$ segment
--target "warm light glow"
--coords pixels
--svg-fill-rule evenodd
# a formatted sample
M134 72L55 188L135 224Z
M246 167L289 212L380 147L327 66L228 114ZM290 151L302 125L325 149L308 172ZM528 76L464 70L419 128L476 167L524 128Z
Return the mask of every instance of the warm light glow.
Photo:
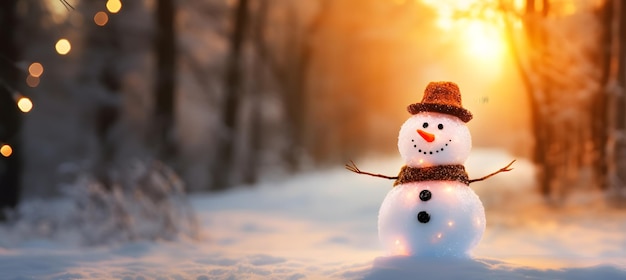
M485 22L474 20L469 23L465 28L465 40L467 43L467 49L470 54L481 59L499 59L505 48L505 44L502 36L498 33L497 29L492 26L487 25Z
M453 221L449 221L448 224L449 227L451 227L455 224L454 223Z
M55 24L62 24L67 18L69 14L70 16L70 12L66 7L66 6L61 3L58 2L60 1L39 1L39 3L41 3L45 4L48 14L52 20Z
M97 12L94 17L94 22L99 26L103 26L107 24L109 19L107 13L102 11Z
M29 74L34 77L40 77L43 73L44 69L41 63L37 62L35 62L31 64L28 69Z
M406 192L405 202L406 200L409 204L410 203L415 200L414 199L416 195L416 193L411 191L412 192Z
M26 79L26 83L29 87L33 87L33 88L38 86L40 81L41 80L37 77L30 75L28 75Z
M3 144L0 148L0 154L2 154L2 156L7 157L12 156L10 155L14 152L13 151L11 146L7 144Z
M71 49L71 45L68 39L63 38L59 40L58 40L55 46L56 52L62 55L65 55L69 53Z
M226 3L228 7L232 7L236 5L238 1L239 0L226 0Z
M122 8L122 4L120 0L108 0L106 4L107 10L111 13L118 13L121 9Z
M440 234L437 234L437 238L440 239L442 238L442 233L438 233Z
M565 2L562 9L563 11L561 12L565 15L571 15L577 12L577 8L575 4L576 3L569 2Z
M451 18L444 17L440 17L436 22L438 27L439 27L444 30L451 30L454 26L454 20Z
M483 10L479 13L471 13L482 7L487 7L491 4L497 4L496 0L421 0L424 4L433 8L437 12L436 26L452 35L459 39L459 47L468 53L466 54L480 61L481 64L490 63L499 63L502 59L506 49L506 39L504 34L503 21L500 14L496 11L488 9ZM480 16L471 16L459 17L458 14L480 14Z
M526 7L526 0L514 0L513 2L513 6L516 12L517 11L523 11Z
M409 252L406 247L399 239L396 239L394 243L395 247L394 252L399 255L409 255Z
M29 98L25 97L20 97L17 102L17 105L20 110L25 113L27 113L31 111L33 107L33 104Z

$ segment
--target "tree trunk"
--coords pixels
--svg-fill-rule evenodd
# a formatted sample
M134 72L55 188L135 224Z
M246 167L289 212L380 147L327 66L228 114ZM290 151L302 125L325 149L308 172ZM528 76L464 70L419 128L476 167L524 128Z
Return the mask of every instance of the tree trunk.
M249 17L254 20L250 28L251 34L256 50L256 56L254 56L253 73L259 73L251 77L253 83L254 92L248 92L251 104L250 113L248 118L249 124L249 133L245 144L248 149L242 161L241 171L242 183L252 185L258 181L259 169L259 154L262 145L263 123L261 117L262 108L259 108L261 102L264 94L268 91L268 78L264 70L268 68L268 60L266 56L267 47L263 43L264 31L268 28L267 21L270 7L269 0L258 0L254 15Z
M544 112L547 105L543 103L549 89L545 86L546 82L540 74L536 73L536 69L540 67L542 57L544 52L545 36L541 23L547 14L546 0L542 0L543 10L537 10L537 5L535 0L527 0L525 9L524 22L528 47L534 50L538 55L539 59L530 59L525 63L513 41L512 28L509 23L507 30L511 47L520 73L527 90L530 102L531 118L532 131L535 139L534 144L533 161L537 164L538 171L539 191L544 196L549 196L551 188L551 176L553 171L549 163L549 143L548 130L546 126L547 119Z
M7 144L11 146L13 151L9 157L0 156L0 221L3 217L2 208L13 208L17 206L19 200L20 188L20 182L22 170L22 157L20 141L21 119L21 114L16 105L16 100L14 100L15 83L21 80L18 70L14 65L14 62L18 61L18 49L14 42L15 35L14 33L15 27L18 23L15 10L17 1L13 0L0 1L0 27L0 37L2 41L0 45L0 145Z
M598 186L602 190L607 190L609 187L608 173L609 167L609 162L607 159L607 146L609 134L607 108L608 104L607 101L609 93L608 83L612 76L612 63L614 52L612 45L615 38L612 34L614 21L616 21L615 14L613 7L613 1L609 1L604 6L599 17L603 19L603 38L602 45L606 46L601 54L602 66L602 70L601 83L603 87L601 91L594 99L592 106L592 115L595 121L592 121L591 129L593 145L593 150L597 155L592 159L593 173L593 177Z
M611 24L611 49L607 87L608 94L607 123L608 135L606 145L607 179L609 187L610 200L618 206L622 206L626 205L626 158L626 138L624 134L626 131L626 114L623 109L626 108L626 97L624 97L624 91L626 88L626 38L626 5L621 1L615 0L607 3L607 5L612 5L613 14Z
M121 73L117 73L118 54L122 53L118 36L119 30L112 21L104 26L99 26L92 24L88 25L83 37L84 43L84 50L81 54L80 63L81 70L78 80L81 85L92 92L101 91L94 103L93 114L87 125L94 128L95 137L98 142L98 149L92 172L95 179L103 185L105 189L111 189L113 182L111 176L118 145L110 137L111 130L119 120L121 110L119 105L120 91L122 87ZM82 14L91 14L99 8L92 3L82 3L78 8ZM92 71L94 65L98 65L96 70Z
M526 5L521 17L524 27L524 36L528 45L522 56L514 41L512 23L507 21L507 32L514 58L530 97L532 130L535 141L533 157L538 171L539 192L550 202L562 202L566 194L578 186L593 184L604 185L603 180L588 182L581 181L589 179L581 175L586 168L592 170L595 178L600 178L610 169L603 158L607 154L613 154L609 150L612 145L606 145L611 141L604 115L612 113L605 107L613 102L604 99L605 94L597 90L606 82L608 70L603 79L602 71L592 71L605 67L607 59L603 52L607 40L602 34L602 22L606 17L587 5L580 4L580 10L574 14L562 14L558 9L551 11L550 0L526 0ZM590 29L591 37L573 37L569 34L582 27ZM570 48L559 48L564 44L570 44ZM505 2L501 1L502 7L506 7ZM569 65L574 67L562 69Z
M230 52L226 64L226 70L224 83L225 91L225 99L222 114L223 130L218 137L217 146L217 157L213 164L213 170L212 174L213 178L212 190L221 190L225 189L229 186L234 160L234 151L237 129L237 119L241 102L243 87L243 69L242 65L243 51L243 47L247 26L249 0L239 0L233 12L233 28L230 39Z
M166 161L173 158L176 147L173 133L174 107L175 102L174 93L176 86L176 48L175 25L175 17L176 9L174 4L174 0L158 0L156 10L157 18L156 22L157 26L157 31L155 43L156 61L156 72L154 122L156 131L157 141L156 154L159 159Z
M288 29L285 50L290 53L289 57L293 57L293 61L289 68L289 71L285 71L286 76L282 77L283 88L282 92L283 96L283 104L287 114L289 142L290 146L285 157L288 166L293 173L300 168L300 160L302 156L304 147L304 133L306 126L305 122L306 110L306 77L312 52L311 39L317 27L317 20L314 20L304 34L300 34L300 31L296 28L299 24L297 15L293 9L288 9L287 16L287 23Z

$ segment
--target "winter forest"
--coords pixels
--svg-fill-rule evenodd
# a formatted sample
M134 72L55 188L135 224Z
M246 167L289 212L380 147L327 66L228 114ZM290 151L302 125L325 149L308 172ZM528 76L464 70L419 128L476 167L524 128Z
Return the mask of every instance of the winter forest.
M626 3L620 0L121 0L1 0L0 5L0 279L407 279L418 273L429 279L565 279L626 279L626 17ZM411 115L406 106L421 101L430 82L451 81L459 85L463 107L474 115L466 124L471 134L471 152L464 166L472 179L486 175L515 160L511 170L471 185L485 207L486 231L468 259L402 258L387 255L379 243L377 221L381 204L393 186L393 181L359 175L343 168L348 162L361 169L395 176L405 163L399 153L399 130Z

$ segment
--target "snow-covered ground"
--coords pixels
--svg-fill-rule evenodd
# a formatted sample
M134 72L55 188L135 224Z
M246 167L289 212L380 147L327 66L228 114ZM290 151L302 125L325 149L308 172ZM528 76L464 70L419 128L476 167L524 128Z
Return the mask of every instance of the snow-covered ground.
M512 171L472 185L485 204L488 225L484 237L469 259L454 259L386 257L378 244L376 223L378 207L391 187L392 182L377 178L353 174L340 167L301 175L279 182L260 184L252 188L243 186L224 193L195 195L190 200L197 213L202 232L202 241L183 240L172 242L138 242L87 248L68 241L82 236L49 240L21 238L19 230L0 226L0 264L0 279L626 279L626 213L608 209L590 200L582 206L568 206L567 210L553 211L542 206L539 199L532 192L532 167L527 161L517 160ZM507 164L512 157L500 151L475 149L466 165L472 179L487 174ZM401 159L365 160L356 160L363 170L391 175L396 174L402 164ZM50 203L49 212L61 212L63 208Z

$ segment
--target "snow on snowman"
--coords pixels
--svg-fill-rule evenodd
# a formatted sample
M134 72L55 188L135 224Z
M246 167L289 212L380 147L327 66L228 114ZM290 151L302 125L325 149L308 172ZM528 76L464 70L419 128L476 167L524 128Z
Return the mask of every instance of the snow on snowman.
M361 171L353 162L345 168L356 173L395 180L394 187L386 196L379 210L378 223L378 232L380 241L389 255L429 256L446 257L464 257L478 244L484 232L486 223L484 208L479 198L469 186L471 183L484 180L498 173L510 171L514 160L506 166L495 172L478 179L469 179L463 164L469 155L472 145L470 132L465 123L472 119L472 113L461 106L461 96L458 86L451 82L430 82L425 90L422 102L409 105L408 110L412 115L401 127L398 139L398 149L406 164L397 176L389 176Z

